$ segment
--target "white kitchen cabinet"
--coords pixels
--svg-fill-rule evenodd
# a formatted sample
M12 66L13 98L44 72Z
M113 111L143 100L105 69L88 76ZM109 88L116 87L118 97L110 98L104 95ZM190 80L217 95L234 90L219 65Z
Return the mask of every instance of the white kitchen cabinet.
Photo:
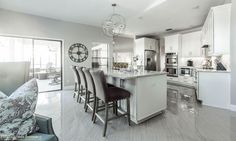
M144 40L144 44L145 50L155 50L156 52L156 40L154 39L147 38L143 38Z
M210 12L209 13L202 29L202 45L207 45L209 46L209 50L208 54L211 56L223 55L224 54L229 54L230 48L230 26L231 8L231 4L225 4L227 5L223 5L211 8Z
M181 39L179 34L176 35L168 36L165 37L165 53L178 53L180 45L180 39Z
M136 47L135 45L135 50L138 52L146 50L152 50L156 51L157 49L157 41L156 39L146 38L139 38L141 39L136 39L135 41Z
M206 105L221 108L227 109L230 103L230 74L229 72L215 71L198 71L198 83L197 85L198 89L197 91L198 95L198 99L201 100L203 105Z
M182 57L200 57L201 55L201 31L198 31L189 33L185 34L182 34L181 40L182 44L181 53L182 53Z

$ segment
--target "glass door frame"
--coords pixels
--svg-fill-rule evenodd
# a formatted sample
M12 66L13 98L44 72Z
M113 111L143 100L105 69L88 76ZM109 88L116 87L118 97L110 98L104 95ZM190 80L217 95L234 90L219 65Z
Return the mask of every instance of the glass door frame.
M5 37L16 38L31 39L32 41L32 57L33 73L33 77L35 77L34 62L34 51L35 43L34 45L35 40L49 41L53 41L60 42L60 64L61 74L60 72L61 78L61 84L60 89L54 90L52 90L40 92L38 93L50 92L59 91L63 90L63 79L64 81L63 74L63 50L62 48L64 43L62 39L56 39L42 38L32 37L28 37L13 35L4 35L0 34L0 36Z

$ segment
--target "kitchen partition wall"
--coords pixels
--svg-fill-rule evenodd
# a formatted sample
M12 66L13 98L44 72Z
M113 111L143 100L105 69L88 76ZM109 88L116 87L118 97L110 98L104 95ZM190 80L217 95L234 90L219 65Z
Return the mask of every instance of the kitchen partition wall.
M4 36L0 36L0 62L30 62L29 73L29 78L36 78L38 83L39 91L40 92L46 92L50 91L61 90L62 88L62 41L58 40L39 39L33 38L16 37ZM14 68L14 66L11 67Z

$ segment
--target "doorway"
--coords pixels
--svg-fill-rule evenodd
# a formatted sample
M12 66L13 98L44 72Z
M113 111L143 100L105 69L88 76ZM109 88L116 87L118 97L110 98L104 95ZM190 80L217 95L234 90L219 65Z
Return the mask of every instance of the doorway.
M30 79L35 78L37 78L36 79L38 83L39 92L44 92L60 90L62 89L62 41L58 40L39 39L35 38L14 37L6 36L0 36L0 62L29 62L30 64L28 69L29 69L28 74Z

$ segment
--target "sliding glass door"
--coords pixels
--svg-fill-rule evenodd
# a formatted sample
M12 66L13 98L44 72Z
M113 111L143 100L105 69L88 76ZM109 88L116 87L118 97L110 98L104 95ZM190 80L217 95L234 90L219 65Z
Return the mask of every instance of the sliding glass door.
M27 75L29 75L29 78L36 78L38 83L39 88L39 92L44 92L48 91L61 90L62 88L62 58L61 54L62 48L62 42L58 40L35 39L31 38L9 37L4 36L0 36L0 63L3 62L7 63L8 62L29 62L30 64L29 70ZM14 66L11 67L14 68Z

